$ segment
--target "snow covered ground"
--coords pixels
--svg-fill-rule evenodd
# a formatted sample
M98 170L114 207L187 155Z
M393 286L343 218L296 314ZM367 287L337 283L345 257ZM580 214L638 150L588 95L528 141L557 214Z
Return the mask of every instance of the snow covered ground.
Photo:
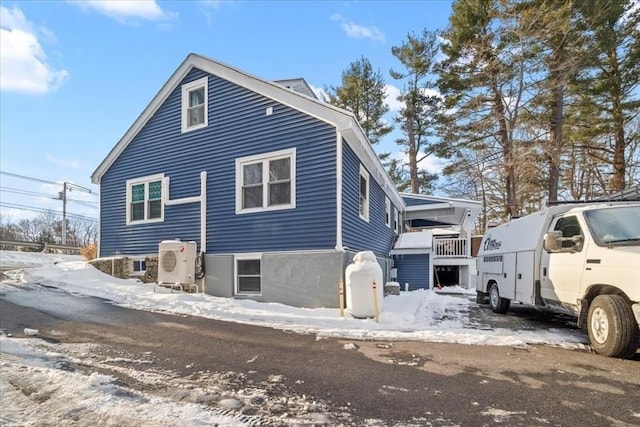
M530 344L543 344L572 348L586 348L586 336L579 331L566 329L515 330L490 326L469 313L476 307L472 292L456 288L461 295L452 295L429 291L402 292L399 296L385 296L379 320L353 318L346 312L342 318L338 309L306 309L277 304L215 297L203 294L176 293L131 279L127 280L117 279L98 271L76 256L54 255L0 251L0 267L17 269L5 272L5 279L0 284L0 293L22 292L29 287L44 284L73 293L103 298L117 305L134 309L167 312L263 326L326 337L354 339L406 340L484 345L523 346ZM220 401L216 411L196 400L186 402L154 395L134 394L121 388L112 376L65 369L72 360L82 360L83 350L61 354L52 346L34 338L17 339L0 336L2 414L0 420L2 425L73 425L76 418L93 425L126 425L130 424L165 425L176 423L183 425L247 425L247 420L233 413L238 400ZM25 335L37 335L37 331L25 330Z

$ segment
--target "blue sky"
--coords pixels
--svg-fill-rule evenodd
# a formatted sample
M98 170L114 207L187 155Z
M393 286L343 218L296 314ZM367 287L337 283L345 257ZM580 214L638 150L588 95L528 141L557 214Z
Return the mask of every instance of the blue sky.
M393 94L402 85L389 77L389 69L401 67L391 53L391 47L400 45L409 32L442 29L446 26L451 8L451 1L184 1L177 2L149 1L3 1L1 6L0 123L0 171L58 183L66 181L98 192L99 188L90 182L90 175L188 54L194 52L222 62L264 79L272 80L302 77L315 89L339 85L342 71L360 56L367 57L375 68L379 68L389 85L389 102L393 106ZM17 206L62 210L62 202L55 199L62 186L5 175L0 175L0 213L14 222L37 213ZM97 196L75 189L68 197L81 202L68 204L68 212L97 217ZM396 151L392 136L378 145L381 150Z

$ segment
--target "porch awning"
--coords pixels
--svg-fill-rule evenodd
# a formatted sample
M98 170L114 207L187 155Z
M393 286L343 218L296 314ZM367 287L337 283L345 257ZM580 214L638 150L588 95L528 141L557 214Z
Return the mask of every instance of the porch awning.
M390 252L391 255L412 254L423 254L431 252L433 243L433 233L430 231L421 231L419 232L410 232L401 234Z

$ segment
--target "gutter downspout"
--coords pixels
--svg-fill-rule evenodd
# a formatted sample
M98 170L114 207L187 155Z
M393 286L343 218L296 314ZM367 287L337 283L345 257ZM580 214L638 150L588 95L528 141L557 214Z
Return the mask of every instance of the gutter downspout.
M199 196L186 197L184 198L171 200L169 199L170 177L164 177L162 183L163 189L162 187L163 194L166 194L164 201L165 206L171 206L190 203L200 203L200 248L202 253L206 254L206 202L207 198L206 189L207 172L203 170L200 174L201 186ZM205 293L206 279L206 274L202 279L202 293Z
M342 133L339 131L336 132L336 244L335 249L338 251L343 251L342 232L342 195L343 187L342 189L343 167L343 150Z

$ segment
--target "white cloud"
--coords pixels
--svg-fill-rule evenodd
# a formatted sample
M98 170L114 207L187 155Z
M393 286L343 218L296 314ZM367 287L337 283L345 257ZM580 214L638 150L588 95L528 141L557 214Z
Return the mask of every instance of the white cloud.
M46 158L49 162L61 167L73 169L82 169L83 167L82 163L76 159L61 159L47 153Z
M400 89L392 85L387 84L385 87L385 102L389 107L391 112L397 112L405 107L405 103L397 99L401 93ZM434 89L426 88L420 89L424 95L429 96L437 96L444 99L441 93Z
M359 39L371 39L371 40L384 42L385 38L384 34L376 27L368 27L357 24L351 21L347 21L342 15L338 14L334 14L331 19L340 23L341 28L344 30L348 37Z
M329 97L328 96L328 95L323 88L317 87L313 85L309 84L310 87L315 94L318 98L319 99L324 102L328 102Z
M85 10L97 12L112 18L121 23L126 23L132 19L141 19L155 21L160 21L174 18L177 14L164 11L155 0L150 1L144 0L112 0L108 1L98 0L91 0L75 1L68 2Z
M61 85L70 74L65 70L56 70L48 63L46 55L31 24L20 9L16 7L11 8L0 7L0 90L7 91L42 94L55 89ZM48 29L43 34L48 39L56 39Z
M405 106L404 102L397 100L401 93L400 89L392 85L387 84L385 87L385 103L389 106L390 112L396 112L401 110Z

